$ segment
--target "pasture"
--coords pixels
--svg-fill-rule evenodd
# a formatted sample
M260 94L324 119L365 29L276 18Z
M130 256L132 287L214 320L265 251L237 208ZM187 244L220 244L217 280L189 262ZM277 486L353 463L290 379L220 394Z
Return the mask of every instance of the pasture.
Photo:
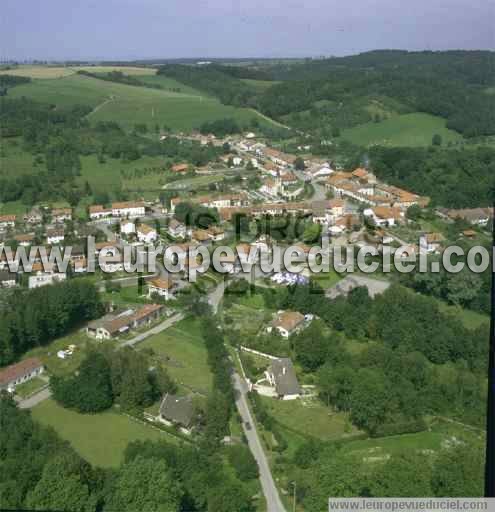
M112 411L96 414L81 414L61 407L53 399L47 399L32 409L32 415L34 419L44 425L54 428L61 438L69 441L73 448L85 459L93 465L105 468L112 468L117 467L122 463L124 451L129 443L133 441L157 441L161 440L169 442L176 443L178 438L136 421L126 416Z
M200 94L180 86L180 90L189 90L189 93L166 89L155 89L122 84L74 74L55 80L35 80L30 83L14 87L9 92L9 97L19 97L26 96L42 102L53 104L62 107L68 107L79 104L88 105L94 109L87 117L92 121L116 121L127 129L133 128L136 123L145 123L151 129L157 124L161 126L165 125L176 131L189 131L199 127L203 122L232 117L242 124L248 124L253 117L265 123L260 116L252 110L224 105L217 100Z
M458 142L462 140L462 136L453 130L446 128L446 121L439 117L421 113L413 113L394 116L378 123L370 122L347 129L342 131L342 137L354 144L367 147L372 145L395 146L407 146L412 147L427 146L431 145L433 135L438 134L442 137L443 145L447 145L450 142Z

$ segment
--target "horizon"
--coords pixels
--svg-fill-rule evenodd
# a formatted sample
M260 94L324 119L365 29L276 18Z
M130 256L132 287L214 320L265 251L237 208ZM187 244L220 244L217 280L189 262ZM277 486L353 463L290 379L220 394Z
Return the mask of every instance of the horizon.
M209 6L204 1L175 2L166 6L155 0L140 2L136 0L94 2L86 0L75 6L59 0L51 0L49 4L38 5L29 0L5 0L0 43L2 61L116 61L170 59L270 59L345 56L386 48L397 48L409 51L495 50L495 37L492 27L495 11L494 5L486 0L478 0L467 5L463 0L456 0L448 5L441 0L431 2L421 1L413 6L398 6L390 0L363 1L359 7L326 3L321 0L309 0L304 4L293 1L283 5L279 1L255 2L247 6L235 6L220 0Z

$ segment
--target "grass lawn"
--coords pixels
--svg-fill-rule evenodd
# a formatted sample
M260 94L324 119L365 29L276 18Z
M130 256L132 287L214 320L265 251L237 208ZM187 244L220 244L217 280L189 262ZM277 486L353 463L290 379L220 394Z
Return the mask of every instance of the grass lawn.
M474 329L484 324L488 325L490 320L489 316L484 314L480 313L458 306L450 305L444 302L445 301L438 300L438 305L441 311L444 312L451 313L457 317L459 317L467 328Z
M36 377L20 385L16 386L15 390L15 394L23 398L25 398L29 396L37 391L41 388L47 385L46 381L38 377Z
M212 384L212 376L207 361L207 352L202 339L200 322L191 318L187 318L159 334L151 337L139 345L139 349L151 348L158 356L170 375L185 392L195 391L205 394L211 390Z
M201 176L179 180L175 180L163 186L163 189L170 190L184 190L197 189L201 187L205 187L212 183L215 183L223 181L224 177L220 175L208 175L204 176Z
M311 275L312 280L322 288L325 289L329 288L333 286L343 278L331 268L329 272L314 274Z
M342 137L357 145L365 146L369 146L378 144L386 146L427 146L431 145L432 138L435 133L441 136L444 145L450 142L457 142L462 140L462 136L456 132L447 128L445 119L427 114L421 113L412 113L392 117L379 123L370 122L342 131Z
M54 80L34 80L30 83L17 86L8 92L11 97L27 96L36 100L62 106L71 106L77 104L89 105L96 109L87 117L92 121L115 121L128 129L133 127L135 123L145 123L151 128L157 123L162 126L166 125L175 130L189 130L199 127L203 122L231 117L242 123L247 123L255 117L264 122L262 118L251 110L222 105L218 100L203 95L175 92L169 89L154 89L127 85L75 74Z
M352 436L360 432L349 422L347 413L336 413L316 399L311 399L288 401L284 401L263 397L262 399L269 412L283 425L303 435L309 435L322 440L334 440Z
M45 425L53 427L62 438L70 442L74 449L84 458L93 465L101 467L116 467L122 462L124 451L128 444L133 441L142 440L177 442L176 438L146 425L142 424L116 412L111 411L98 414L92 414L84 415L61 407L51 399L47 399L32 409L32 415L34 419Z

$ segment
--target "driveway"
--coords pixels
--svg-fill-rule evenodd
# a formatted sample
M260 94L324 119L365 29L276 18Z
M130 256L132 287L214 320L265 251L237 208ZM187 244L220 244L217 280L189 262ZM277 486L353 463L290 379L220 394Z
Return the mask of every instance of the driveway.
M236 405L242 420L244 433L248 441L249 448L258 464L260 475L260 480L262 488L266 501L268 512L285 512L285 509L280 498L277 488L273 479L269 465L258 435L255 422L254 422L249 409L246 397L247 391L247 387L243 379L235 372L233 375L233 382L236 398ZM250 429L246 428L246 423L250 425Z
M47 387L32 395L28 398L18 402L18 407L21 409L28 409L33 407L37 405L51 396L51 391L49 387Z
M153 335L158 334L172 326L181 320L185 317L184 313L178 313L167 319L158 325L152 328L145 332L141 333L133 338L120 343L118 347L119 349L125 347L131 347L143 341L149 337Z

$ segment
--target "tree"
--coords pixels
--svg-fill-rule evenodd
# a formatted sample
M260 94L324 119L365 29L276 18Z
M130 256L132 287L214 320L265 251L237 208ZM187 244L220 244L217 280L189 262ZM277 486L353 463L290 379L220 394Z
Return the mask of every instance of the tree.
M417 204L413 204L407 209L406 213L406 217L410 220L417 221L421 218L422 212L422 208Z
M434 134L432 138L432 145L435 146L441 146L442 144L442 138L440 134Z
M259 471L257 463L250 450L246 445L235 445L228 447L227 454L230 464L234 467L237 476L240 480L245 481L258 478L259 474Z
M296 170L305 170L306 167L304 162L303 158L299 157L297 157L294 162L294 166Z
M254 508L249 495L244 487L240 483L233 481L235 482L225 482L223 485L212 488L208 495L208 510L219 512L253 512Z
M157 458L145 458L138 456L123 465L116 480L108 508L110 510L117 510L133 512L138 510L144 512L168 512L179 511L183 490L164 460Z
M91 493L92 470L89 465L73 452L66 452L55 456L45 465L40 479L32 490L28 494L26 501L28 508L36 510L69 510L79 512L90 512L96 510L97 501L96 495Z

